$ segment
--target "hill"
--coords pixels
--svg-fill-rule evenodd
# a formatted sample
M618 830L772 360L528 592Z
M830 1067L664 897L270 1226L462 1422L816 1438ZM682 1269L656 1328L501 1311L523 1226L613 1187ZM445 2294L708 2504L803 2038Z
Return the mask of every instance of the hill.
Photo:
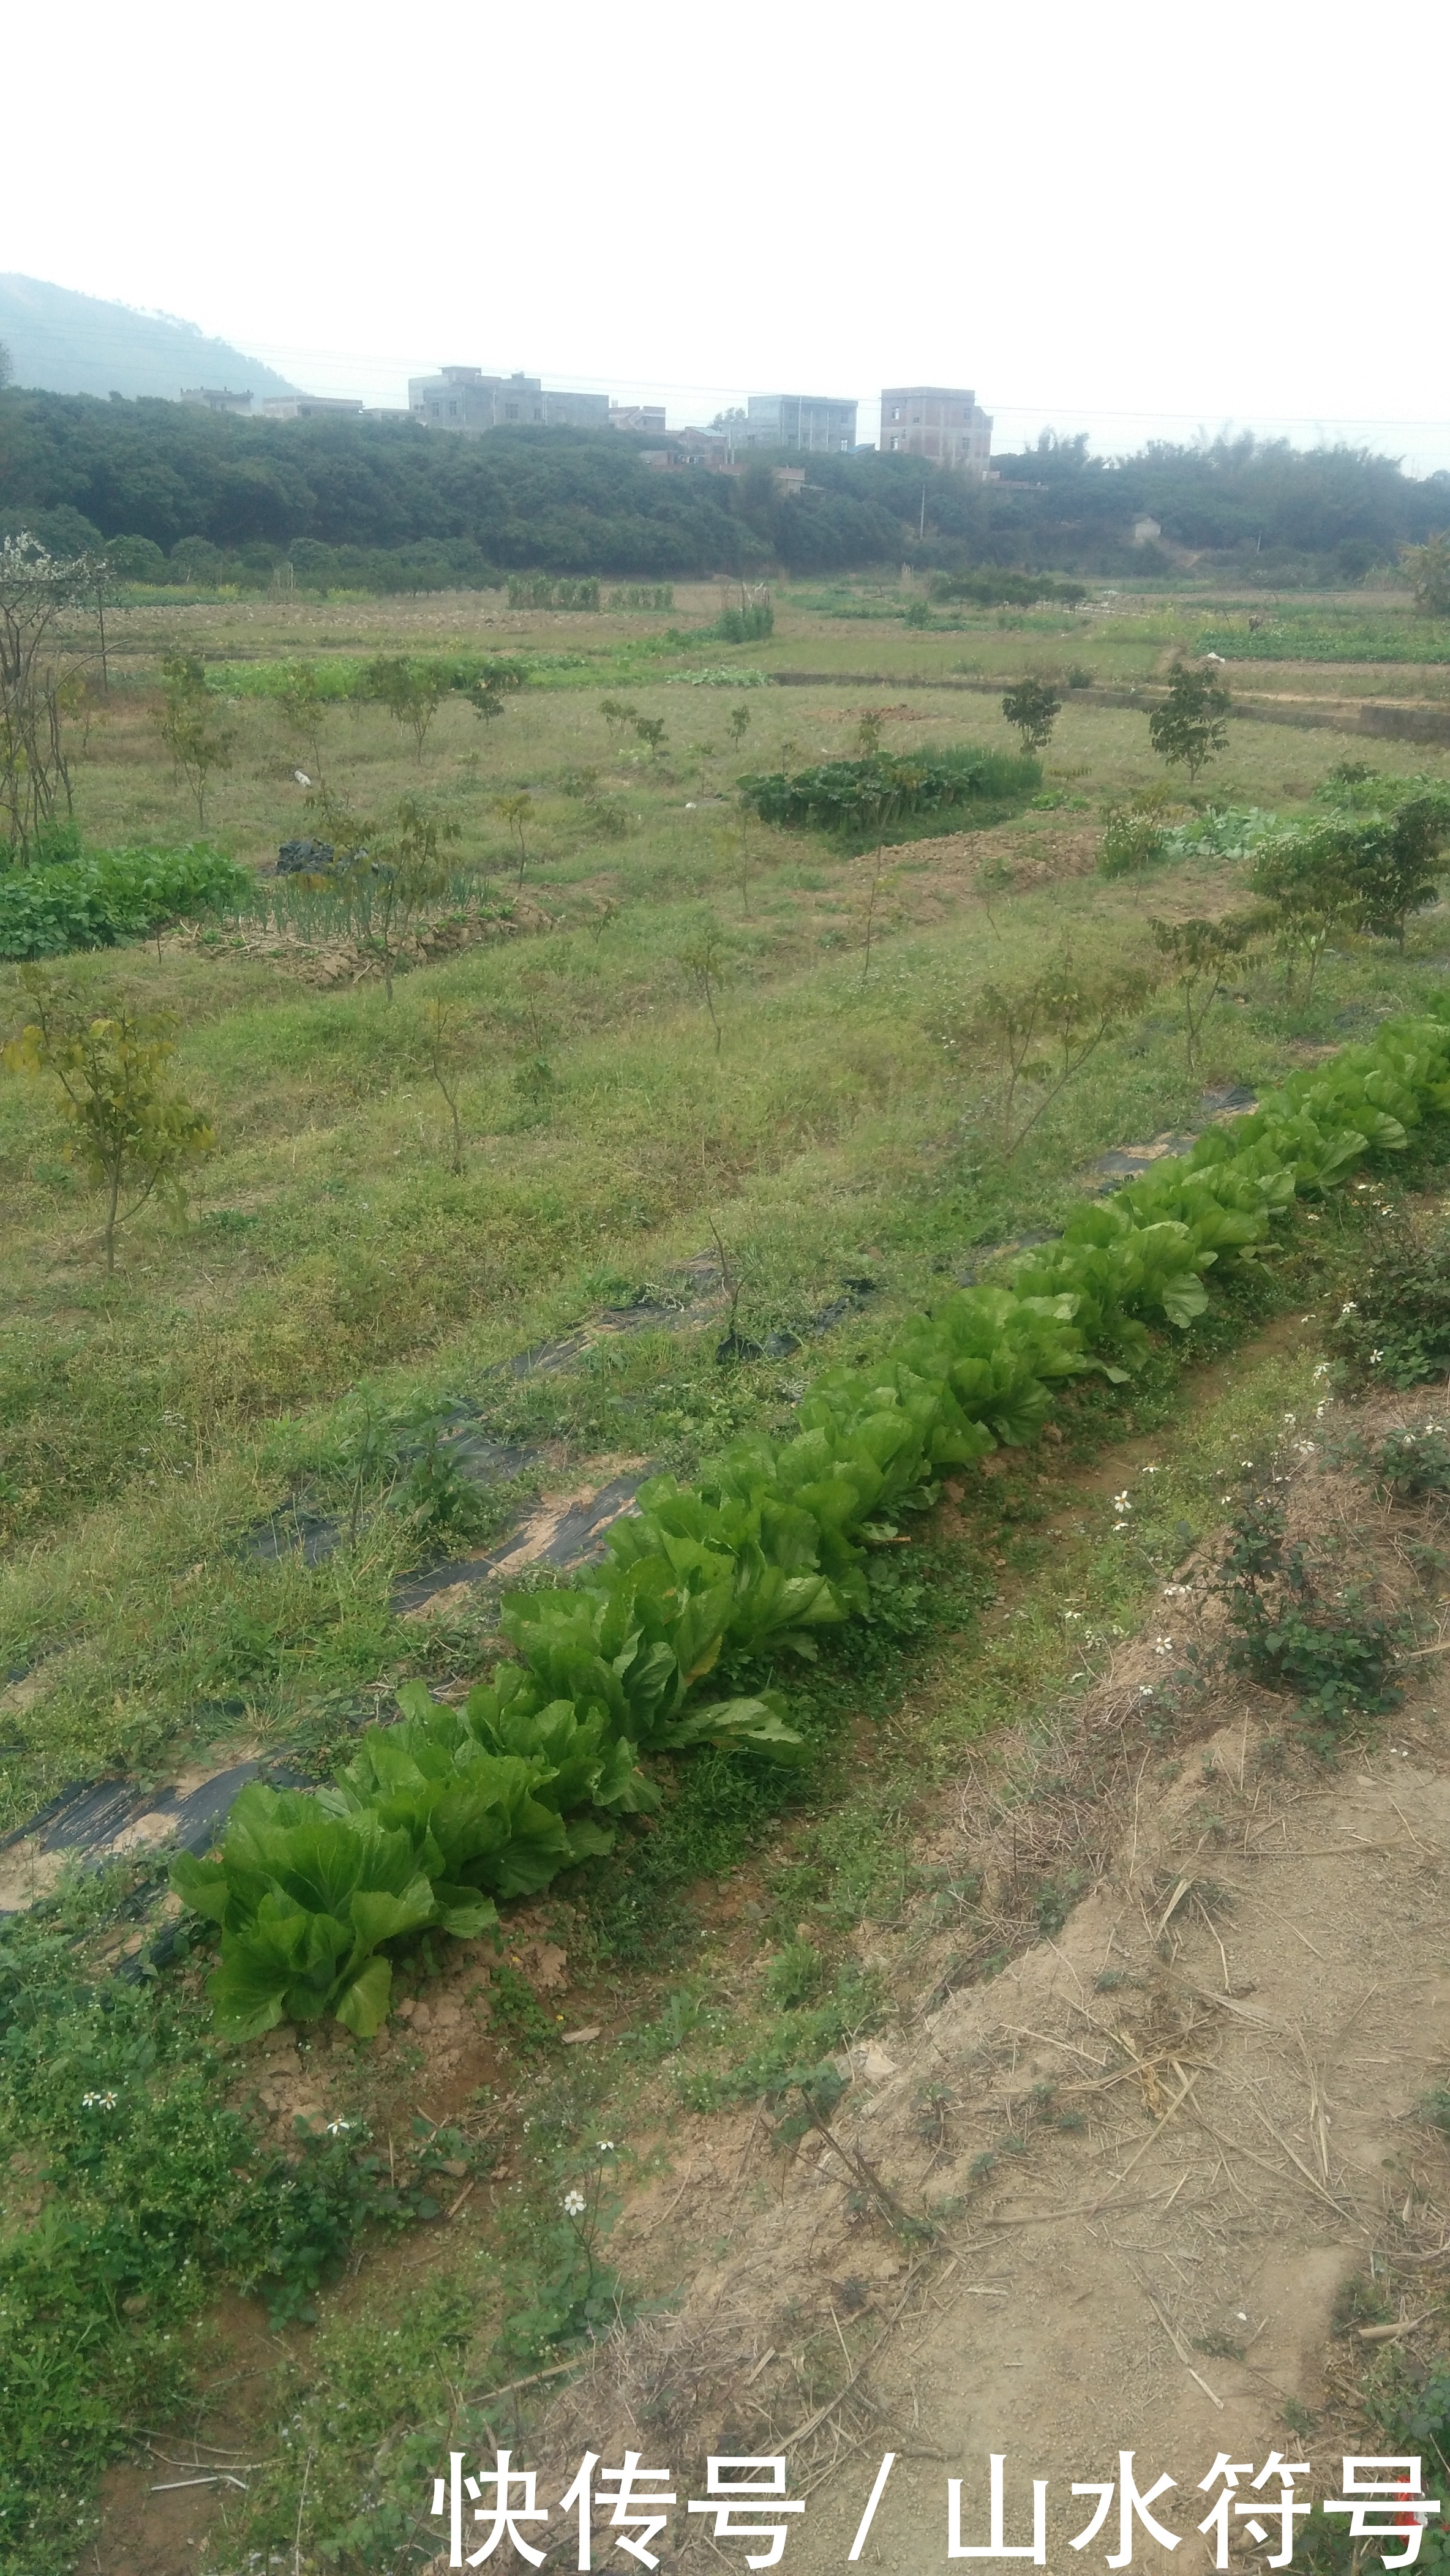
M0 341L9 349L17 385L64 394L154 396L176 400L183 387L206 385L275 396L293 390L282 376L223 341L206 337L195 324L82 294L48 282L10 273L0 275Z

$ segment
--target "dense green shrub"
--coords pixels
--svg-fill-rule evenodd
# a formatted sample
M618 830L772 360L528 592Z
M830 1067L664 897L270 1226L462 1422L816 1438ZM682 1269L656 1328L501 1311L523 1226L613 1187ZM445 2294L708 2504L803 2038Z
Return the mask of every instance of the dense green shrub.
M1384 1617L1361 1587L1335 1583L1332 1568L1317 1560L1303 1541L1287 1543L1284 1512L1273 1500L1260 1496L1234 1515L1233 1537L1217 1581L1234 1635L1228 1663L1270 1691L1291 1694L1335 1731L1360 1714L1381 1713L1397 1705L1401 1695L1391 1676L1404 1635L1403 1624Z
M1034 760L964 746L954 750L902 755L876 752L862 759L832 761L799 771L744 778L739 783L742 800L765 821L784 826L806 826L851 836L874 833L881 825L973 804L1023 802L1041 784L1041 765Z
M1450 1373L1450 1231L1400 1218L1386 1231L1381 1247L1364 1270L1357 1298L1346 1303L1333 1329L1333 1343L1359 1376L1403 1388Z

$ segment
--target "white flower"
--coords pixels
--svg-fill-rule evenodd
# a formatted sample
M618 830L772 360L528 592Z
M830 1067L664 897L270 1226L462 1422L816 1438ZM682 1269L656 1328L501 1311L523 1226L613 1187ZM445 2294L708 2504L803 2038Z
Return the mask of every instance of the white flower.
M1138 1696L1142 1698L1150 1697L1154 1695L1153 1685L1141 1684L1138 1688Z
M563 2213L572 2218L583 2214L587 2205L584 2194L575 2188L565 2195L562 2203Z
M1081 1620L1084 1614L1077 1610L1068 1610L1063 1614L1066 1621L1077 1622Z
M1311 1440L1298 1440L1293 1445L1296 1453L1305 1458L1316 1454L1316 1443Z
M1174 1599L1187 1597L1191 1587L1185 1584L1174 1582L1164 1587L1162 1598L1167 1599Z
M1313 1381L1319 1382L1329 1375L1330 1365L1327 1361L1317 1364L1312 1373Z
M1155 1641L1154 1648L1155 1654L1161 1657L1171 1654L1174 1650L1174 1641L1170 1635L1160 1635Z
M1129 1524L1126 1520L1118 1520L1113 1524L1114 1534L1120 1534L1128 1528Z
M597 2152L604 2156L615 2151L614 2141L597 2141Z
M1294 1413L1286 1411L1282 1416L1282 1420L1284 1424L1290 1427L1295 1427L1297 1418Z
M1382 1361L1384 1354L1381 1348L1371 1349L1369 1356L1369 1365L1377 1365Z
M1148 1476L1156 1475L1160 1471L1158 1465L1146 1465L1141 1472Z
M1342 1321L1349 1316L1358 1312L1357 1301L1350 1300L1345 1302L1341 1308L1338 1320Z
M114 2090L103 2092L89 2092L83 2096L81 2108L88 2109L113 2110L117 2107L118 2097Z
M327 2122L326 2127L326 2134L334 2137L350 2133L355 2124L351 2121L340 2118Z
M1233 1498L1230 1494L1225 1494L1220 1497L1221 1505L1226 1506L1231 1506Z
M1126 1490L1113 1498L1114 1508L1121 1513L1125 1513L1131 1510L1132 1506L1129 1494Z

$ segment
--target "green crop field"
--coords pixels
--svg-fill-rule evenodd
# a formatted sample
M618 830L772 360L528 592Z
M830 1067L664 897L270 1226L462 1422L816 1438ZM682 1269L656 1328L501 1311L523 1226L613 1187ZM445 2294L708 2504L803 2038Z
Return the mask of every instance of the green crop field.
M0 1831L88 1779L162 1787L244 1759L285 1761L289 1781L376 1809L400 1848L405 1787L370 1769L373 1721L398 1719L513 1778L506 1865L370 1882L356 1951L259 1966L251 1897L214 1922L198 1870L169 1898L164 1851L59 1878L0 1925L0 2392L0 2563L24 2576L94 2565L102 2472L172 2425L262 2462L249 2490L207 2494L206 2567L415 2565L419 2498L474 2396L550 2367L659 2284L608 2269L609 2212L664 2157L672 2107L710 2116L869 2028L883 2001L854 1934L915 1902L910 1825L989 1729L1072 1683L1068 1593L1105 1634L1135 1617L1211 1517L1223 1460L1304 1392L1376 1216L1350 1183L1364 1155L1377 1209L1441 1183L1450 1152L1436 1080L1377 1033L1446 995L1450 916L1427 899L1397 939L1337 914L1309 971L1266 932L1232 957L1190 1050L1183 985L1149 928L1244 908L1256 835L1324 815L1329 770L1371 756L1385 788L1450 779L1450 751L1236 717L1193 788L1154 754L1145 711L1095 702L1091 683L1153 682L1207 631L1201 602L1117 595L1075 610L948 610L908 627L888 584L778 591L773 633L734 645L708 632L736 592L678 584L671 610L508 610L496 592L401 601L174 600L111 611L106 689L79 620L68 641L89 677L69 716L77 851L0 878L0 922L86 920L0 965L0 1161L8 1222L0 1360ZM536 1563L514 1593L460 1581L419 1621L403 1597L435 1565L481 1558L532 1512L645 1470L677 1480L676 1513L623 1623L584 1632ZM1099 1157L1298 1083L1260 1135L1262 1171L1291 1164L1264 1264L1234 1265L1270 1220L1209 1238L1193 1193L1141 1204L1158 1246L1133 1293L1108 1285ZM177 1190L122 1188L109 1267L106 1198L60 1078L21 1036L42 1008L162 1035L161 1095L195 1114ZM915 1465L834 1520L821 1483L860 1469L860 1404L886 1368L902 1410L967 1321L919 1324L978 1274L1004 1291L984 1368L1018 1368L950 1437L921 1412ZM637 1681L645 1641L673 1678L620 1760L558 1719L528 1792L512 1673L572 1707L581 1657ZM457 1986L463 1944L487 1990L479 2058L449 2090L388 2008ZM189 786L162 737L164 659L199 656L223 753ZM1130 1550L1115 1539L1093 1461L1150 1434L1164 1472ZM302 2122L279 2127L259 2032L282 1994L305 2019ZM1031 672L1060 683L1062 711L1033 761L1000 711L1000 687ZM445 672L425 718L360 685L381 658ZM1098 873L1104 818L1129 808L1160 835L1137 873ZM559 2201L595 2133L615 2141L581 2241ZM566 2050L539 1943L569 1952L570 2015L610 2041ZM501 1460L491 1484L461 1482L441 1436L464 1418ZM363 859L276 876L278 846L307 836ZM822 1444L805 1503L780 1499L799 1423ZM734 1967L770 1946L774 1986L737 2011ZM256 1827L325 1855L314 1805ZM1192 1368L1234 1350L1241 1373L1190 1405ZM147 2475L120 2467L105 2509L140 2513ZM476 673L503 657L523 683L480 707ZM289 1509L330 1528L325 1553L287 1544ZM722 1949L720 1887L751 1891ZM688 1652L669 1605L695 1584ZM544 1796L569 1761L588 1794ZM563 1340L557 1366L508 1365Z

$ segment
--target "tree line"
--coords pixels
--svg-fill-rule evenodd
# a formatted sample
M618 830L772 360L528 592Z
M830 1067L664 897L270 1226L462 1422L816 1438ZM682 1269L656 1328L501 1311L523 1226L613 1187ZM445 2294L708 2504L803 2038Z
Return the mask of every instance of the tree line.
M1159 544L1133 545L1134 521L1157 520L1163 547L1185 547L1282 575L1298 564L1351 581L1450 523L1450 474L1411 479L1393 459L1346 447L1305 450L1248 436L1192 446L1152 445L1122 460L1090 456L1085 438L1043 437L1033 449L997 458L998 480L983 485L908 456L876 452L807 458L804 488L778 493L767 458L752 458L741 476L647 468L637 443L618 433L504 428L479 441L445 437L408 419L264 421L210 413L166 401L58 395L0 388L0 532L28 528L61 554L105 547L121 577L138 582L266 581L282 563L300 586L417 589L486 583L519 573L650 578L758 571L773 562L804 576L906 560L930 568L1023 566L1101 574L1165 563Z

